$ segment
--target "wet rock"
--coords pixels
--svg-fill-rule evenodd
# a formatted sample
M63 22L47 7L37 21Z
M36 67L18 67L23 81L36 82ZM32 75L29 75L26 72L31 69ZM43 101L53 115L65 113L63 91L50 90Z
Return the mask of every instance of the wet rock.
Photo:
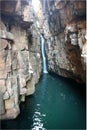
M12 109L9 109L6 113L0 116L0 119L4 120L7 119L14 119L19 115L20 111L19 107L17 106Z
M27 82L27 91L26 95L32 95L35 91L35 85L34 87L35 81L33 77L31 80Z
M4 114L5 112L5 107L4 103L3 96L2 92L0 92L0 114Z

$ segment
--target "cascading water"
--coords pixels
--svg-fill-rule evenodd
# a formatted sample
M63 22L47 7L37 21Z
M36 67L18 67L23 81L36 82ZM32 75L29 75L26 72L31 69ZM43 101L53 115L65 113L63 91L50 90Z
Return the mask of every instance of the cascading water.
M47 68L46 57L45 52L45 48L44 39L42 35L41 36L41 49L42 53L43 65L43 73L48 73Z

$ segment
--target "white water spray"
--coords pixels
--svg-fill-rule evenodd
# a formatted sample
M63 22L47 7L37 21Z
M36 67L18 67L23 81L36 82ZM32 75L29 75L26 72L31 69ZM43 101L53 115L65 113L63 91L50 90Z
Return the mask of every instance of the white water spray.
M47 68L46 58L45 51L45 45L43 36L41 34L41 49L42 53L43 65L43 73L48 73Z

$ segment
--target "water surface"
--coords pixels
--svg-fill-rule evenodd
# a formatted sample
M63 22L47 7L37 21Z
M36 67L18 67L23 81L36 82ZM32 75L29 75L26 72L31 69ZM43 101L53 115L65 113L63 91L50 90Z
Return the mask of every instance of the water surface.
M2 121L1 124L2 129L23 129L30 130L28 129L34 130L38 130L59 129L85 129L86 121L86 110L85 105L86 107L85 100L85 85L81 85L69 79L67 79L57 76L53 74L52 75L46 74L44 74L41 79L39 83L36 86L36 90L35 94L26 98L26 102L25 103L21 103L21 113L18 117L17 119L9 121Z

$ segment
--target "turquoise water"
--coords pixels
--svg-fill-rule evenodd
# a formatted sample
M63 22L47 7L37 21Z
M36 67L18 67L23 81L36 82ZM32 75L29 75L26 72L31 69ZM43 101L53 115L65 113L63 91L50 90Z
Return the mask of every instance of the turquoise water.
M28 129L34 130L38 130L59 129L85 129L86 121L86 114L85 93L85 85L82 85L78 84L72 80L63 78L55 75L54 74L50 75L48 74L44 74L40 80L40 81L36 86L36 91L34 95L30 96L27 97L25 103L21 103L21 113L18 117L17 119L9 121L2 121L1 124L2 129L23 129L30 130Z

